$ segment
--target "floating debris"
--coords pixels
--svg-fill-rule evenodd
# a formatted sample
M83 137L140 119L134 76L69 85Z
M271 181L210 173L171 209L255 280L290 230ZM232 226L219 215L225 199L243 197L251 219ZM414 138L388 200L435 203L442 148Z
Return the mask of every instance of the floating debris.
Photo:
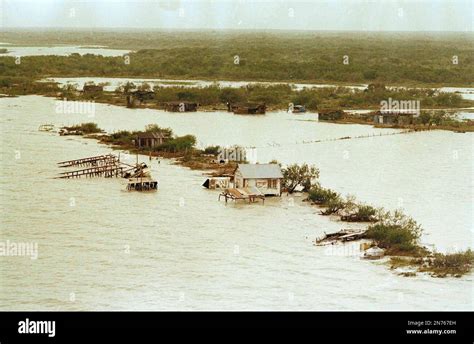
M256 202L260 198L264 204L265 199L265 195L262 193L255 187L251 187L247 188L228 188L223 191L219 196L219 202L222 195L225 199L226 204L229 199L234 201L239 200L248 200L249 203Z
M85 134L82 131L78 130L69 130L65 128L61 128L59 131L59 135L61 136L65 136L74 135L79 136Z
M345 242L358 240L363 239L365 234L366 230L341 229L340 231L332 233L325 234L324 237L315 240L315 245L318 246L330 245L334 244L338 242Z
M149 191L156 191L158 187L158 182L149 178L130 178L127 185L127 190L130 191L138 191L142 192Z
M229 188L230 182L230 177L213 177L206 179L206 181L201 185L209 189L224 189Z
M39 126L38 130L40 131L47 132L51 132L55 130L55 126L52 124L43 124Z
M362 258L367 259L373 259L371 260L380 259L384 257L384 255L385 251L377 246L374 246L364 251Z

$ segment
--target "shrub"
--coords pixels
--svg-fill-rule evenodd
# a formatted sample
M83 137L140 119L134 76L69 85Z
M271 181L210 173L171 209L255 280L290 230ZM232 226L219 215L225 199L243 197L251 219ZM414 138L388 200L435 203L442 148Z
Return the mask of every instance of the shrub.
M187 151L193 148L196 143L196 137L192 135L184 135L186 136L177 137L166 142L162 144L155 148L155 150L159 151L163 151L174 152L172 153Z
M110 143L117 145L130 145L134 142L132 142L135 138L138 132L131 132L123 130L121 131L115 132L108 136L103 138L104 143L105 142Z
M420 238L422 231L421 227L416 221L397 210L392 213L388 212L384 214L379 222L368 227L368 229L365 234L366 238L374 240L379 247L387 249L387 254L412 254L416 255L420 254L423 249L418 244L418 239Z
M330 201L341 197L340 196L339 194L329 189L326 189L322 187L318 184L314 185L313 185L309 191L308 195L308 199L313 202L317 204L325 206L323 205L327 204Z
M70 127L66 127L67 130L75 130L80 131L84 134L89 134L102 132L102 131L98 126L96 123L90 122L88 123L84 123L76 125Z
M446 275L454 275L459 276L467 273L471 271L474 264L474 252L469 249L464 252L452 253L453 254L434 253L433 258L428 260L427 266L423 267L421 271L429 271L433 272L437 276L442 277Z
M346 215L341 216L341 220L351 222L375 222L377 219L377 209L369 205L362 204L352 203L352 201L348 200L345 205Z
M217 156L219 154L220 150L220 146L216 145L218 146L209 146L204 149L204 154L211 154L215 156Z

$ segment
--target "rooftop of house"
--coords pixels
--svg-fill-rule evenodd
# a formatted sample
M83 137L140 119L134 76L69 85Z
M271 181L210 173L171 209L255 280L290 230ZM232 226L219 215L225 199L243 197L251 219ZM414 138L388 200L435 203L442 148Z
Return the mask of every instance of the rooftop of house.
M239 170L244 179L275 179L284 178L281 171L281 167L277 164L238 164L237 170Z
M137 137L140 139L160 139L167 138L169 137L165 134L161 132L145 132L137 134Z

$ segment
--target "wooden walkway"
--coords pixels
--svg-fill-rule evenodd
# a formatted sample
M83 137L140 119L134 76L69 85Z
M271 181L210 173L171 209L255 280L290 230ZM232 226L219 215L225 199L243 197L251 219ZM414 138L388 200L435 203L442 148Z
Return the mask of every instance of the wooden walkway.
M64 179L84 177L104 177L108 178L115 177L122 177L124 172L124 167L114 164L110 164L112 165L108 165L72 171L60 173L61 176L57 177L58 178Z
M117 156L110 154L106 154L108 155L103 155L79 159L60 162L58 163L59 167L63 167L84 166L96 167L114 164L120 162Z
M87 168L71 171L63 172L56 178L65 179L85 177L87 178L100 177L110 178L113 177L132 178L142 177L149 177L149 173L147 170L148 166L144 163L133 165L128 164L120 161L118 157L112 154L106 154L108 155L103 155L79 159L60 162L58 163L59 167L70 167L87 166Z

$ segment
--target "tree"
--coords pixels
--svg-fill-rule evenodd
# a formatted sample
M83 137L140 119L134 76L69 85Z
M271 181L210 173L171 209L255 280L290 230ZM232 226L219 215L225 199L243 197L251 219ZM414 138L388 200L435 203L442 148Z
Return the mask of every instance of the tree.
M141 84L138 88L138 90L143 91L151 91L152 89L151 85L149 83L145 82Z
M136 85L133 83L129 81L127 81L124 85L120 85L116 90L116 91L121 92L126 94L127 93L136 88Z
M61 98L65 99L69 99L74 98L77 92L77 86L74 84L65 84L61 89Z
M156 124L149 124L145 126L145 132L152 132L161 133L165 135L166 136L171 137L173 136L173 132L171 128L163 128Z
M291 165L284 169L283 170L283 182L289 193L293 193L297 186L302 186L304 191L308 191L311 187L313 180L319 178L319 170L314 166L310 166L305 163L300 166L296 164Z

